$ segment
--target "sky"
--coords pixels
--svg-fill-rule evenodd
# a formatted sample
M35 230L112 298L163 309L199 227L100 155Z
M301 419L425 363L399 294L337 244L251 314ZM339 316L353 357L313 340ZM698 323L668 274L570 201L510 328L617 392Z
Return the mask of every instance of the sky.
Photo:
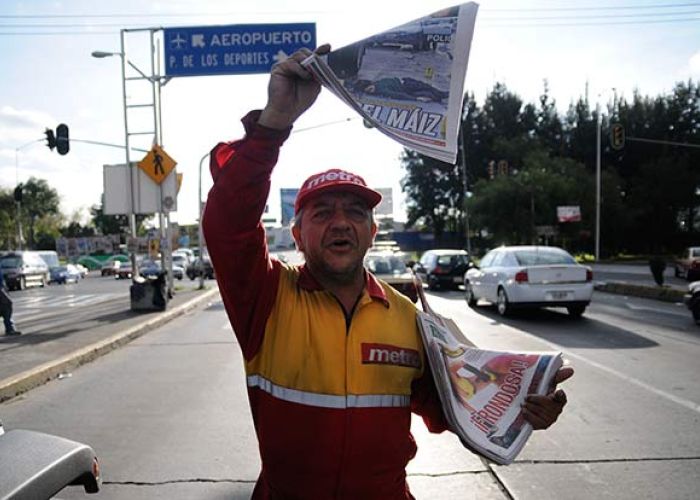
M316 23L317 41L340 47L455 4L449 0L402 0L335 2L324 0L289 1L181 0L156 1L130 0L3 0L0 4L0 45L4 74L0 81L0 186L10 188L32 176L45 179L61 196L61 209L70 218L87 221L89 207L100 203L103 187L103 165L125 163L124 149L74 142L65 157L49 150L42 139L44 129L67 123L72 138L114 144L125 144L120 57L91 58L93 50L119 52L121 28L133 28L305 22ZM700 80L700 2L676 0L596 0L574 1L534 0L482 0L477 18L465 84L480 104L496 82L502 82L526 102L536 102L546 81L561 113L587 91L591 102L609 103L614 92L630 99L634 90L650 97L670 92L678 81ZM185 224L197 222L198 176L200 161L216 143L242 137L240 118L250 110L262 108L266 101L267 75L172 78L162 89L163 146L184 178L173 220ZM279 188L297 188L308 175L330 168L341 168L361 174L371 186L394 188L394 218L405 221L405 207L399 184L403 173L399 159L402 147L377 131L365 128L355 113L325 90L313 107L296 122L295 132L283 147L273 178L270 205L271 214L279 215ZM147 70L148 39L134 32L127 37L127 57L139 67ZM134 120L133 129L151 130L146 110ZM148 150L152 138L142 135L132 145ZM203 188L205 195L211 185L206 160L203 172ZM131 86L128 92L135 100L141 91Z

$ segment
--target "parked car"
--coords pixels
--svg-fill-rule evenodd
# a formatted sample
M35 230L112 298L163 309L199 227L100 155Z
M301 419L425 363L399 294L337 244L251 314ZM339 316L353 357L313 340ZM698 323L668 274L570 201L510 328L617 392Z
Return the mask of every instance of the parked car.
M463 282L464 273L466 272L469 260L469 256L467 252L463 250L451 249L435 249L426 251L421 257L419 261L414 268L415 273L419 276L424 283L427 283L430 290L435 290L439 288L448 288L457 289Z
M186 259L186 265L182 267L184 267L188 264L195 260L195 253L193 249L189 248L186 248L182 247L184 248L179 248L173 251L173 258L177 255L184 256Z
M75 264L75 266L78 270L80 274L81 278L85 278L88 274L89 273L89 269L83 265L79 263Z
M464 278L466 301L470 307L475 307L478 301L483 299L496 304L499 314L506 316L515 308L565 307L572 317L581 317L590 302L593 290L592 271L589 267L578 264L569 253L559 247L527 246L505 246L489 251L481 261L479 266L471 265Z
M101 271L101 276L112 276L116 275L120 267L121 261L117 260L109 260L102 264Z
M690 311L696 324L700 325L700 281L694 281L688 285L688 292L684 296L684 302L687 307Z
M90 446L61 437L29 430L17 429L4 432L0 423L0 499L44 499L55 498L67 486L82 486L85 493L97 493L101 486L100 468L96 454ZM74 487L71 496L76 494Z
M141 275L146 278L153 277L157 277L161 273L162 267L161 262L157 260L144 260L139 267L139 271ZM182 280L184 277L185 271L181 266L173 264L173 276L175 279Z
M133 275L133 267L131 262L127 262L115 261L116 267L115 265L115 270L111 272L115 279L131 279Z
M77 283L81 278L79 269L75 265L69 264L64 266L57 266L50 268L50 278L49 283L65 284L70 282Z
M48 282L50 278L48 265L44 261L37 252L29 251L17 251L4 254L0 260L6 286L10 290L22 290L30 286L39 286L44 287Z
M700 247L690 247L685 249L683 255L675 261L675 268L674 272L676 277L680 277L690 281L700 279Z
M418 299L418 295L414 280L414 275L407 266L407 261L404 254L392 252L369 252L365 258L365 267L378 278L384 281L403 294L415 303Z
M182 268L183 270L187 268L187 266L190 262L190 259L185 255L187 254L179 253L173 253L172 255L173 265Z
M204 277L208 279L214 279L214 270L210 259L206 255L203 260L203 265L201 258L196 258L186 269L186 273L190 280L193 280L201 275L203 270Z

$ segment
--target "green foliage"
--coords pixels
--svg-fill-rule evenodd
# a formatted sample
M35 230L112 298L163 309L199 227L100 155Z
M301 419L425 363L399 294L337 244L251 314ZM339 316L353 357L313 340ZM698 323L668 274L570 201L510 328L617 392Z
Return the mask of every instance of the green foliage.
M480 108L472 94L465 94L460 133L466 149L467 190L473 193L467 205L472 233L489 235L483 246L543 241L537 234L537 226L556 226L559 235L544 242L561 245L574 252L593 253L594 247L596 204L596 137L598 113L585 96L574 102L563 116L559 116L546 81L537 104L525 103L502 83L496 83ZM619 95L601 108L601 255L673 253L698 241L700 228L700 148L686 148L642 142L634 139L647 139L700 145L700 88L696 82L679 82L670 94L651 97L634 94L630 102ZM464 217L463 204L464 178L461 153L454 168L405 150L402 160L406 173L401 185L408 198L409 223L424 227L439 235L450 224L459 228ZM563 205L579 205L582 213L582 222L560 224L556 221L556 207ZM608 140L611 123L623 124L628 139L623 151L612 150ZM489 179L489 163L507 162L508 172Z

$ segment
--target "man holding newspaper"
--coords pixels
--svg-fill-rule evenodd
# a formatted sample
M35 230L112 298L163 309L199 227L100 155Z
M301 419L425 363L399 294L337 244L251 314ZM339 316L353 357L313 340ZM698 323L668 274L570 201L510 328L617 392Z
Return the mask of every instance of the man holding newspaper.
M287 266L269 255L261 219L270 187L270 179L282 144L288 137L294 123L316 100L321 87L299 63L311 53L304 49L274 66L269 81L267 106L242 118L247 134L242 140L217 145L212 152L211 169L214 180L203 219L204 230L224 304L244 356L249 398L261 454L262 468L252 498L324 498L411 499L404 469L417 450L410 432L411 410L421 415L431 432L448 430L416 322L415 305L363 268L363 259L377 231L371 211L382 198L357 175L336 169L313 175L301 187L295 205L293 236L307 263L300 267ZM553 389L546 396L531 396L524 405L524 415L535 429L547 428L556 421L567 401L563 391ZM561 368L553 380L558 383L574 374L571 368ZM328 53L328 44L315 52Z

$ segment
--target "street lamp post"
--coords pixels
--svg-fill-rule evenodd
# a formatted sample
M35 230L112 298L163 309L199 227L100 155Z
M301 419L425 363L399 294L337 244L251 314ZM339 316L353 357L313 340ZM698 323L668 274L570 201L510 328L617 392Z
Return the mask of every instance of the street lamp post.
M459 131L460 147L462 154L463 179L464 199L465 234L466 238L467 253L468 253L470 259L472 258L471 249L469 218L467 205L468 199L468 181L467 170L466 149L464 146L464 138L461 130Z
M198 203L199 219L198 227L199 269L200 274L199 277L199 289L204 289L204 271L203 248L203 239L202 218L203 214L202 205L202 169L204 160L208 157L210 153L206 153L200 160L199 167Z
M600 105L598 101L596 104L596 211L595 234L595 260L600 261L600 229L601 207L601 126Z
M15 200L16 208L17 239L17 250L23 250L23 241L24 240L21 219L21 201L17 199ZM15 172L16 178L15 189L19 188L19 151L37 142L40 142L44 139L36 139L15 148Z
M134 194L134 183L133 174L130 157L130 139L128 131L127 118L127 109L126 104L127 100L126 87L126 66L127 62L124 50L124 33L122 30L121 35L121 52L115 52L93 51L91 55L96 58L102 58L114 56L120 56L121 62L123 107L125 134L125 146L126 166L129 177L129 191L130 207L129 216L130 236L134 242L137 236L136 227L135 205ZM129 251L132 268L132 277L138 277L138 272L136 254L134 251ZM140 74L140 70L139 70L132 65Z

